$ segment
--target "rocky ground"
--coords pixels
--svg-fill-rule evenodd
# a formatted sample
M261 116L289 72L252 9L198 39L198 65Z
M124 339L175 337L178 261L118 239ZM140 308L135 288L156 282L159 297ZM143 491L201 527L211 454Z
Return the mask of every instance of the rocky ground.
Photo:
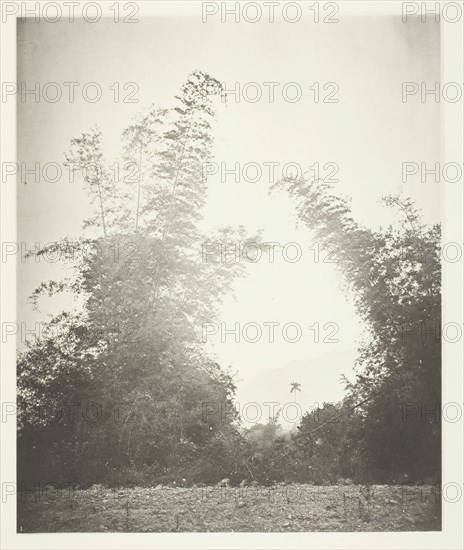
M18 494L18 532L281 532L304 531L436 531L441 529L440 496L434 486L391 486L381 485L319 486L294 484L269 487L209 487L177 488L166 487L109 489L96 485L89 489L48 489Z

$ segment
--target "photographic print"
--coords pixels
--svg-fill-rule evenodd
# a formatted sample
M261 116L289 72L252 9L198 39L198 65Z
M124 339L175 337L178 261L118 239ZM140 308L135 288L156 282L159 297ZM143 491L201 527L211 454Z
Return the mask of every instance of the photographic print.
M2 393L2 506L10 518L4 523L5 548L71 547L145 548L160 547L288 548L459 548L462 543L462 201L463 163L462 2L118 2L2 2L2 20L10 58L2 45L3 150L2 155L2 297L3 377L9 377Z

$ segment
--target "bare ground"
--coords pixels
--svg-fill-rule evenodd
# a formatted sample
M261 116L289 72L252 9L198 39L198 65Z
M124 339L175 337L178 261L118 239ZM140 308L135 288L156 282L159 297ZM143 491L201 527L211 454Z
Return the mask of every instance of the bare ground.
M86 490L50 490L18 495L18 532L239 532L350 531L439 531L441 527L441 511L440 496L434 486L393 486L381 485L319 486L294 484L282 486L234 488L225 487L179 488L162 487L152 488L108 489L98 485Z

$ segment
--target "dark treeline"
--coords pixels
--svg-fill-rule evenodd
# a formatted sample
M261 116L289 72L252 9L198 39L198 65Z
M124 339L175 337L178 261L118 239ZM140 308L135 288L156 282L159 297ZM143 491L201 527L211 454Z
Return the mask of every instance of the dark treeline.
M243 227L220 227L213 236L200 230L207 189L202 167L211 159L215 96L203 91L220 90L220 83L205 73L194 72L182 87L175 106L167 109L151 108L123 132L120 167L128 167L129 176L117 180L102 152L102 135L96 128L73 140L67 159L80 174L94 208L83 226L89 235L75 243L65 239L40 251L38 256L58 252L65 258L71 258L72 274L67 280L43 282L30 298L38 309L44 296L63 293L80 299L78 308L55 315L40 339L28 345L18 358L18 481L29 483L65 482L114 484L213 483L228 477L233 484L246 480L260 482L334 483L341 478L359 482L439 481L441 425L435 414L421 414L424 404L431 410L441 401L441 337L435 338L435 327L440 327L440 229L424 225L410 201L397 197L385 198L386 207L396 208L402 217L397 226L374 231L355 223L347 200L340 198L326 182L302 178L278 182L276 191L291 194L300 220L323 246L338 245L337 265L348 296L353 299L367 332L359 353L355 383L346 382L347 397L339 404L305 414L295 431L286 432L279 426L279 416L245 430L237 414L204 414L204 403L232 404L236 390L233 376L209 357L198 335L202 323L217 319L221 299L246 272L242 262L223 263L215 254L203 262L202 242L259 243L259 235L248 235Z

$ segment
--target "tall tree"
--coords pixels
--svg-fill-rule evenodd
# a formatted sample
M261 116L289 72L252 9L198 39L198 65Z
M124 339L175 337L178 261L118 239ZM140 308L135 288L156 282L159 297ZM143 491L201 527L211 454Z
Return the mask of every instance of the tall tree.
M200 337L202 322L216 320L221 299L232 287L234 279L245 274L244 263L223 263L215 256L204 262L201 245L208 241L256 241L256 236L247 236L243 228L222 227L214 234L203 234L200 227L207 188L203 175L203 163L211 158L215 97L204 93L204 88L218 81L198 71L188 77L173 109L150 108L122 133L123 150L119 163L125 174L123 178L103 156L101 132L94 130L73 141L67 159L80 174L96 209L84 224L91 234L74 244L66 240L39 251L42 255L54 248L73 253L74 276L65 281L46 281L33 293L33 303L40 305L41 294L68 291L84 303L77 312L64 312L52 320L44 337L20 355L18 363L18 388L21 407L20 428L20 460L22 474L34 468L27 451L46 466L51 447L66 471L85 477L107 478L112 471L120 472L122 467L150 466L158 476L186 467L205 453L213 438L228 437L236 431L233 414L225 421L221 414L203 416L205 403L229 404L235 389L231 376L207 355ZM77 414L58 418L56 412L72 405ZM43 444L33 450L28 442L41 440ZM93 415L89 421L88 404L93 403Z
M301 384L297 382L291 382L290 387L290 394L295 393L296 396L296 392L301 391Z
M345 287L354 301L359 315L366 327L365 339L359 350L356 383L348 385L350 401L363 403L359 410L362 420L358 435L363 445L364 457L378 477L387 476L394 472L408 472L417 479L440 474L440 421L436 414L421 415L421 407L435 410L441 396L441 287L439 250L440 242L440 225L426 226L410 200L400 197L385 197L385 206L398 208L403 215L403 223L383 229L372 230L357 223L352 216L349 201L337 195L331 186L323 181L303 177L279 182L277 187L286 191L294 198L299 221L310 229L322 246L338 246L337 267L345 280Z

